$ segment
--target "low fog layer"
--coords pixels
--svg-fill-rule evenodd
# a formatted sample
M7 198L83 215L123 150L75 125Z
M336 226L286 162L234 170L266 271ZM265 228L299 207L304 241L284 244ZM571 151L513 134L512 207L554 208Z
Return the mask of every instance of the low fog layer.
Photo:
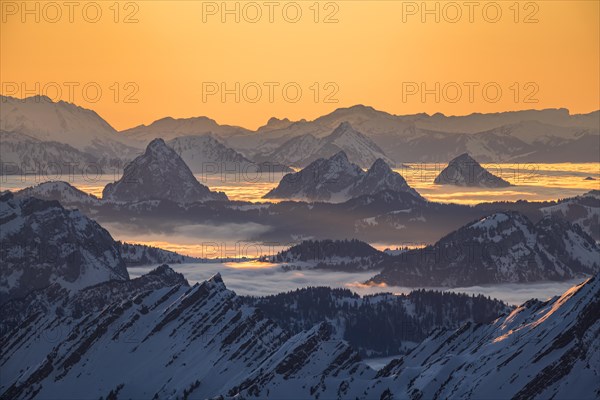
M391 286L368 286L361 283L375 275L374 271L355 273L333 272L321 270L308 270L284 272L280 269L278 264L251 263L207 263L171 265L174 270L183 274L190 284L207 280L216 273L220 273L227 287L240 295L264 296L311 286L325 286L349 289L361 295L385 292L400 293L408 293L416 289L412 288ZM448 289L444 288L440 290L472 294L481 294L502 300L514 305L520 304L532 298L545 300L552 296L561 294L574 285L581 283L585 279L578 279L561 282L551 282L520 284L508 284ZM129 274L133 278L143 275L157 266L150 266L129 268Z

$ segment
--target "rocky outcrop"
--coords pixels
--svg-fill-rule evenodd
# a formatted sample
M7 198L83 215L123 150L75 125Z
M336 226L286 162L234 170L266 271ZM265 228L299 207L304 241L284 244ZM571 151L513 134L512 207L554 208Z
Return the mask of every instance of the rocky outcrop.
M476 161L466 153L465 153L451 160L446 168L442 170L440 174L434 179L434 184L443 185L449 185L473 187L478 187L497 188L510 186L510 183L501 178L494 175L486 170Z
M345 152L341 151L328 159L318 159L299 172L284 176L279 185L264 196L264 198L277 198L301 200L339 202L365 195L370 195L384 191L391 191L407 193L416 199L424 201L420 195L411 187L401 175L395 172L381 159L376 160L367 172L363 171L359 166L350 162Z
M199 183L181 157L161 139L155 139L148 145L144 154L139 156L125 167L123 177L119 180L106 186L103 191L103 199L112 201L127 202L147 200L164 199L182 203L188 203L215 200L223 201L227 200L227 196L221 192L213 192L207 187Z

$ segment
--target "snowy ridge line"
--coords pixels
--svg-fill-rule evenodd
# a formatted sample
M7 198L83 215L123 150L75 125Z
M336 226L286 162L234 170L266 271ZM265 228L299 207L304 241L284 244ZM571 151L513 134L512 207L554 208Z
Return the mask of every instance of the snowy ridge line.
M488 324L467 323L457 330L442 329L435 331L408 354L392 361L378 372L362 362L357 352L337 336L334 324L323 322L295 335L287 334L255 308L244 305L236 295L227 289L219 275L191 287L168 267L163 266L147 275L127 282L108 282L74 293L48 288L37 294L33 306L17 307L22 301L10 301L8 310L20 323L19 330L34 333L27 335L3 334L0 359L4 374L0 389L4 398L45 398L67 392L82 398L97 398L118 391L119 397L174 397L211 398L217 396L242 398L255 397L282 398L291 394L304 398L379 398L393 392L400 398L445 398L455 395L468 399L493 398L593 398L599 393L597 370L600 296L600 280L597 276L546 302L530 301ZM61 304L61 311L44 308ZM48 337L61 338L53 343L43 339Z
M362 105L337 109L312 121L300 120L272 119L264 126L254 131L236 126L222 125L207 117L177 119L170 117L162 118L147 126L143 125L118 132L95 112L64 101L52 102L47 96L34 96L22 99L1 95L0 130L16 134L16 143L2 150L2 160L16 163L7 172L15 175L33 166L29 154L39 154L38 163L47 167L60 160L57 154L70 162L84 162L88 156L107 160L108 165L133 159L151 140L161 137L168 141L178 137L212 135L225 146L246 158L261 163L265 161L303 167L317 158L331 156L335 151L343 150L351 154L354 162L366 160L368 165L378 158L383 158L388 164L416 162L446 162L457 154L468 153L482 162L599 162L597 151L600 142L599 111L574 116L564 109L528 110L486 114L473 114L459 117L436 114L395 115ZM53 143L46 151L25 138L19 139L24 135L42 143ZM193 158L203 157L203 152L200 148Z
M514 211L493 214L470 223L447 235L434 244L420 249L410 250L383 260L378 266L384 270L367 283L403 286L442 286L455 287L497 283L526 282L549 280L557 281L592 275L600 271L600 247L579 225L571 223L559 217L549 216L543 218L535 224L522 214Z

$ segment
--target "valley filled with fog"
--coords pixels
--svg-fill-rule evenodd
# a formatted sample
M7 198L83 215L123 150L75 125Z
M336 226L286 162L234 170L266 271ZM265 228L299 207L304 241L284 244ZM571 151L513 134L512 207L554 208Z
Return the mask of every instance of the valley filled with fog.
M177 272L182 273L190 283L202 282L219 272L227 283L228 288L243 296L266 296L308 287L328 286L326 287L348 289L361 295L381 293L408 294L417 288L380 285L370 285L363 283L373 276L373 272L366 272L354 273L317 270L287 271L282 270L280 264L253 262L242 262L214 263L209 261L201 263L173 264L172 268ZM449 290L457 293L480 294L501 300L512 305L518 305L532 298L546 300L554 296L561 294L574 285L581 283L585 279L581 278L560 282L544 282L525 284L505 284L451 288L431 287L425 289L445 291ZM128 271L131 277L139 277L154 269L157 265L129 267Z

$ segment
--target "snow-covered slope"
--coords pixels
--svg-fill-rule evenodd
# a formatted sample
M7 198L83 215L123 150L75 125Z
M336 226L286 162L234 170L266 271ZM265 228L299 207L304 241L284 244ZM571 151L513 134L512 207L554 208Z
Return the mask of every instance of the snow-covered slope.
M105 121L96 112L63 101L55 102L45 96L37 96L21 99L5 96L0 96L0 130L22 134L44 142L56 142L66 144L81 151L89 153L97 158L106 158L127 159L135 154L139 150L118 134L116 130Z
M342 122L331 134L319 139L309 133L307 134L295 137L286 142L266 156L263 156L264 159L298 167L305 167L314 161L321 158L328 158L340 151L344 151L351 162L358 165L362 168L367 168L371 165L378 159L382 159L392 166L396 163L388 157L383 150L368 137L353 128L351 124L347 122Z
M377 379L363 393L364 398L379 398L380 393L388 393L382 398L433 399L457 398L471 399L596 399L600 394L600 288L600 276L596 275L587 281L566 291L563 295L544 302L532 300L525 303L506 316L499 318L491 324L468 324L455 331L440 330L423 342L407 356L391 362L378 373Z
M454 133L475 133L487 131L503 126L514 125L535 121L548 125L562 127L577 127L593 129L600 128L599 111L592 112L588 114L571 114L569 110L564 108L535 109L492 113L473 113L468 115L458 116L449 116L439 113L421 119L418 124L419 128L435 130L443 130Z
M260 159L268 159L279 162L286 162L290 165L297 167L301 167L306 166L305 161L310 159L319 150L321 140L309 133L297 136L296 136L277 147L275 150L269 149L268 154L260 156Z
M468 152L483 162L518 161L529 162L557 162L557 156L561 161L598 161L596 149L600 139L598 112L574 116L565 109L528 110L514 112L452 116L436 114L395 115L362 105L337 109L312 121L292 121L272 118L266 125L255 131L236 126L222 125L207 117L177 119L168 117L117 133L111 126L94 112L66 102L52 102L48 97L38 96L23 99L1 96L0 130L11 131L44 141L66 144L95 157L110 160L130 160L148 143L159 136L168 140L183 136L212 134L226 145L252 160L276 162L287 166L294 159L297 167L303 167L318 158L330 156L340 149L346 151L351 159L365 168L377 158L387 158L388 164L403 162L445 162L456 154ZM291 150L296 142L288 142L294 137L312 135L322 143L309 152L306 146L296 154ZM331 133L345 123L350 124L358 135L354 133L336 137ZM283 154L275 160L277 148ZM361 156L355 159L354 150ZM295 157L286 160L285 154Z
M372 194L382 191L388 190L408 193L419 199L423 199L417 191L408 185L405 179L398 173L393 171L387 163L382 159L377 159L356 184L350 192L351 197L355 197Z
M450 161L447 167L441 171L439 175L434 179L434 184L463 186L476 187L484 187L497 188L510 186L510 183L501 178L494 175L485 169L466 152Z
M286 166L275 163L254 163L239 153L223 144L211 135L207 134L205 135L199 135L178 137L167 142L168 146L174 149L177 154L183 159L193 173L199 173L209 175L231 173L243 176L254 177L256 172L291 172L292 170Z
M382 262L383 271L372 279L371 282L402 286L443 286L458 287L497 283L542 281L549 280L565 280L600 272L600 246L577 225L572 224L560 218L550 217L544 218L535 225L522 214L515 212L496 213L467 225L445 236L433 245L424 248L409 251L399 256L390 257Z
M21 198L34 197L45 200L57 200L62 206L67 207L86 205L99 205L101 200L90 194L86 193L63 181L47 181L31 187L20 190L14 193L15 197Z
M544 215L558 215L570 221L570 222L579 224L586 232L596 240L600 241L600 190L593 190L582 195L562 200L555 205L545 207L540 210Z
M29 299L30 307L20 303L10 303L6 309L11 326L21 325L2 336L1 360L3 367L3 378L0 384L0 394L10 398L58 398L67 393L73 398L83 399L116 396L120 398L209 398L220 394L231 395L240 390L252 390L253 371L266 373L261 382L266 383L270 373L275 373L274 379L285 376L290 382L317 383L320 377L335 374L335 370L356 362L357 356L347 345L333 339L331 326L324 324L292 338L254 308L243 305L233 292L226 289L219 275L190 288L180 275L163 266L145 276L126 282L110 282L83 290L73 295L51 288ZM32 331L32 335L17 335L23 330ZM305 388L301 393L305 396L310 392ZM59 338L50 342L47 337ZM360 369L369 370L363 364ZM55 312L60 305L61 313Z
M54 286L3 306L0 359L3 371L0 392L4 398L25 399L63 398L65 393L77 399L118 398L259 398L368 399L461 398L470 399L493 398L596 398L600 392L598 381L600 282L596 277L547 302L531 301L489 324L468 324L457 330L438 330L407 355L391 362L378 372L364 364L356 351L338 337L331 323L322 322L307 331L291 336L257 310L244 304L234 293L226 289L219 275L190 287L182 277L165 265L135 280L108 282L73 293Z
M353 128L351 124L347 122L343 122L328 136L323 139L322 144L322 149L325 153L316 155L320 158L332 154L328 154L330 148L343 150L348 156L350 160L363 168L367 168L377 160L382 159L387 163L393 166L395 162L387 157L382 149L377 146L373 141L363 134Z
M298 121L263 131L258 135L250 135L229 138L228 144L248 155L261 154L270 154L284 143L296 137L309 134L319 139L328 135L343 122L349 122L353 127L371 140L395 162L448 162L454 155L467 152L483 162L505 162L518 159L524 162L557 162L555 157L563 155L560 161L599 161L598 156L591 151L597 148L600 131L598 111L583 115L572 115L565 109L528 110L511 112L483 114L476 113L464 116L448 116L438 113L434 114L394 115L361 105L337 109L312 121ZM557 137L566 139L560 143L552 139Z
M92 173L108 173L112 167L118 166L118 161L95 156L77 149L65 143L42 141L21 133L0 131L0 159L3 175L21 175L30 174L34 175L61 176L67 177L73 174Z
M56 283L70 290L78 290L84 287L113 279L120 280L128 279L128 274L118 248L109 233L96 223L75 210L65 210L58 202L41 200L32 197L16 199L9 191L0 195L0 257L2 261L0 272L0 302L24 296L31 291Z
M518 123L503 125L489 131L502 136L507 136L517 138L528 144L539 146L544 145L558 145L585 135L594 133L594 129L579 127L568 127L557 126L534 120L529 121L522 121ZM487 132L483 132L479 134L484 134Z
M174 150L167 146L162 139L155 139L148 145L144 154L139 156L125 167L123 177L119 180L106 186L103 191L103 200L119 201L123 202L156 199L166 199L182 203L213 200L227 200L227 196L221 192L213 192L207 187L199 183L185 163Z
M381 159L376 160L368 171L364 172L359 166L350 162L345 152L340 151L328 159L318 159L299 172L285 175L277 187L266 194L263 198L280 198L315 201L322 201L341 202L352 198L387 190L409 193L416 198L422 200L421 196L413 189L407 183L401 175L395 172Z

